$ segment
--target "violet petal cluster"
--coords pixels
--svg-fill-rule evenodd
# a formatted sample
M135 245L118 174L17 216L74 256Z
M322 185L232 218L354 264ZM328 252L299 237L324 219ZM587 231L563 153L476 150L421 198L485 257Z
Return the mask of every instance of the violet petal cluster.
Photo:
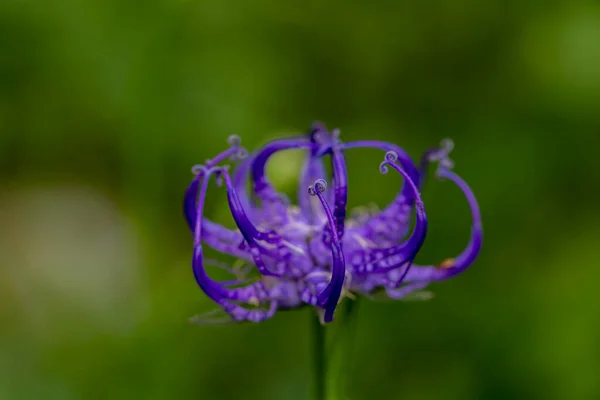
M229 320L260 322L273 316L277 311L309 305L317 309L323 322L332 322L336 308L342 298L384 291L391 299L400 299L427 286L431 282L448 279L462 272L474 262L482 246L482 227L479 206L469 186L452 171L453 164L448 156L454 144L446 139L440 147L427 150L417 168L405 151L394 144L372 140L342 143L338 129L330 132L320 123L315 123L307 135L272 141L250 155L240 145L239 137L231 136L228 150L192 169L195 176L184 197L184 211L194 239L192 266L196 281L207 296L220 306ZM419 193L430 163L437 163L436 177L454 182L464 194L470 207L472 216L471 236L463 252L436 265L415 265L414 260L425 240L428 223L422 199ZM382 150L384 157L379 167L381 173L392 171L402 176L404 182L393 201L381 211L359 210L347 216L348 182L345 154L347 150L366 148ZM266 165L275 153L299 149L306 150L306 158L301 172L298 205L293 205L273 187L265 173ZM211 279L207 273L203 245L242 260L250 268L256 268L259 276L253 280L248 278L249 270L218 264L236 275L236 280L221 282ZM204 207L208 188L211 180L226 190L228 204L238 229L232 230L215 223L204 216ZM331 159L332 188L328 189L323 158ZM226 160L239 163L234 172L230 173ZM414 227L410 229L414 209Z

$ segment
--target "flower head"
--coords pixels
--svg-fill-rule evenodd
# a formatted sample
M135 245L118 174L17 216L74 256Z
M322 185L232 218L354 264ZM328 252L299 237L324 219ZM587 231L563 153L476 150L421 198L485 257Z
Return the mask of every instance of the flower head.
M440 147L431 149L424 154L418 169L404 150L394 144L371 140L342 143L338 129L330 132L321 124L315 123L307 135L273 141L250 155L240 145L239 136L229 137L229 148L203 164L193 167L194 178L184 197L184 211L194 238L193 271L198 285L227 315L229 320L260 322L273 316L277 311L308 305L317 308L324 322L332 321L336 307L343 298L353 294L366 295L383 290L390 298L399 299L436 281L448 279L469 267L478 255L482 242L481 216L475 197L466 183L452 171L453 163L448 157L453 145L450 140L443 141ZM413 262L425 239L428 223L419 191L430 163L437 163L436 177L454 182L466 196L472 215L471 239L462 253L437 265L421 266ZM361 148L376 148L385 154L379 168L381 173L395 172L403 177L404 183L392 203L382 210L375 212L361 210L347 218L348 179L344 152ZM293 205L271 185L265 173L266 164L275 153L302 148L307 154L300 178L298 205ZM259 279L249 280L246 271L219 264L238 276L236 281L218 282L207 276L203 245L240 259L258 271ZM211 180L226 189L228 205L238 229L228 229L211 221L203 215L206 194ZM333 184L328 188L323 160L326 156L331 159ZM231 176L226 160L240 163ZM413 208L416 222L408 235ZM251 194L247 189L248 176L251 181Z

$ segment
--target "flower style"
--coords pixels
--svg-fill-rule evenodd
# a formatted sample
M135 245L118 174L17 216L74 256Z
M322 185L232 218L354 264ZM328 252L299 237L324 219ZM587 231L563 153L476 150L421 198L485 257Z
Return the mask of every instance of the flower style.
M450 140L443 141L440 147L431 149L424 154L418 169L404 150L394 144L371 140L342 143L338 129L330 132L321 124L315 123L307 135L273 141L250 155L241 147L239 136L229 137L229 149L193 169L195 176L184 197L184 212L194 237L193 270L196 281L205 294L221 307L229 320L260 322L273 316L277 310L290 309L308 305L317 308L323 322L332 322L337 305L343 298L383 291L392 299L399 299L434 282L450 278L462 272L474 262L482 246L482 226L478 204L469 186L452 171L453 164L448 155L454 146ZM453 181L466 196L472 215L471 237L463 252L436 265L422 266L413 263L426 237L428 223L420 191L430 163L437 163L436 177ZM385 157L379 168L383 175L392 169L403 177L404 183L392 203L379 212L361 210L347 218L348 182L345 157L346 150L372 147L384 151ZM271 157L280 151L304 149L307 155L300 178L298 205L291 205L284 195L277 192L265 174L265 167ZM202 245L207 245L222 253L241 259L250 267L255 266L259 274L257 279L249 279L247 270L218 264L237 276L238 280L219 282L211 279L206 272ZM218 186L225 186L228 202L237 230L226 229L203 216L206 193L212 177ZM325 156L331 157L333 190L327 190L323 160ZM227 160L240 162L232 176L228 165L221 165ZM413 207L415 211L414 227L407 239ZM248 174L251 181L251 194L247 188Z

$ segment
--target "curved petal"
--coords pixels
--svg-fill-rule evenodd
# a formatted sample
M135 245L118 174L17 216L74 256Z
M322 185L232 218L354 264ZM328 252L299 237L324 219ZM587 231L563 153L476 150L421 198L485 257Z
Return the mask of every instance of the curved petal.
M253 161L256 155L252 154L242 161L237 167L234 172L233 177L234 186L237 192L241 203L244 208L253 216L255 211L255 205L251 200L250 196L248 192L247 183L248 175Z
M347 207L348 190L346 162L342 149L337 144L332 147L333 178L334 176L334 209L333 214L336 224L337 234L340 240L343 238L345 220L347 213L346 205ZM340 133L335 131L334 131L334 137Z
M483 236L482 224L480 210L476 198L467 183L455 173L445 168L440 168L437 174L441 177L452 181L459 187L466 197L471 210L472 218L471 237L466 247L461 254L454 258L448 259L436 266L415 266L411 268L406 277L406 282L423 281L432 281L448 279L462 272L470 266L478 256L481 249Z
M338 303L341 293L345 277L345 261L341 243L338 236L333 215L322 193L325 191L326 183L324 180L317 180L313 186L309 187L309 194L318 197L327 215L328 222L332 233L331 248L332 260L333 262L330 282L318 296L319 302L325 308L324 322L331 322L333 319L333 315Z
M243 245L244 239L241 233L228 229L204 217L201 219L202 227L202 240L217 251L231 255L239 258L250 259L249 253L243 249ZM184 197L183 209L190 231L194 232L196 224L197 213L196 206L196 199L200 183L200 179L207 180L204 174L199 174L194 179L188 188Z
M200 188L197 206L197 217L194 232L194 251L192 264L194 276L198 284L207 296L221 306L234 320L247 320L258 322L270 317L274 314L277 308L277 301L272 301L269 309L265 311L259 309L249 310L231 301L236 301L249 303L254 302L260 303L269 299L268 293L262 282L256 282L256 283L242 288L230 289L226 288L222 283L218 283L212 280L208 276L204 267L203 258L203 251L201 242L203 226L202 219L205 200L208 185L210 178L213 174L217 173L221 170L216 168L212 168L204 171L204 179Z
M262 232L250 221L240 201L236 191L226 168L221 171L224 178L227 191L227 196L230 209L233 217L244 238L250 247L250 252L259 271L262 275L269 276L281 276L287 260L291 254L280 235L274 231ZM278 272L274 272L268 269L260 254L266 254L278 260L277 263ZM259 243L260 240L276 246L277 253L272 252Z
M310 143L305 136L295 137L295 138L275 140L264 146L261 151L257 152L252 162L251 169L253 184L253 189L256 195L261 201L265 213L270 216L271 222L276 223L286 222L287 218L286 205L282 200L283 195L277 192L267 179L265 171L267 163L271 156L278 152L293 149L309 149L314 147L314 144Z
M308 150L307 156L302 169L298 192L298 204L302 215L309 224L315 224L325 218L324 212L317 199L310 196L306 196L306 188L310 186L316 179L325 179L327 174L321 156L317 153L316 138L319 132L326 131L325 127L319 123L314 123L310 132L311 141L315 146ZM318 201L313 201L313 199Z
M428 223L423 203L420 196L418 189L407 173L394 163L398 158L396 152L388 152L380 167L381 172L385 174L388 170L388 165L404 177L415 199L416 219L415 226L411 235L405 242L399 245L386 248L379 248L375 249L361 250L359 257L353 257L359 264L355 266L355 272L359 274L367 272L370 273L384 273L396 268L413 259L421 248L424 242L427 233Z
M203 262L203 251L201 241L203 228L202 217L207 189L210 178L216 171L213 169L206 169L203 175L204 177L199 193L197 207L197 216L194 229L194 250L192 266L195 278L198 284L207 296L217 303L223 305L223 301L229 296L227 289L210 279L206 273Z
M395 198L389 205L376 216L370 219L362 228L367 236L379 233L389 236L394 241L403 237L408 226L408 222L410 211L410 207L413 203L415 198L409 185L404 185ZM401 148L391 143L371 140L365 140L346 143L342 145L342 149L361 148L374 148L382 150L386 152L393 151L398 155L398 160L404 171L406 171L411 180L419 187L421 178L410 156Z

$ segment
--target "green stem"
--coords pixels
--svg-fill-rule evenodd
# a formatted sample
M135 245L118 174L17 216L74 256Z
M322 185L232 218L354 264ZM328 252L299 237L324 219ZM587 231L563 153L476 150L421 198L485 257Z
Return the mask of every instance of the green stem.
M344 400L349 399L347 395L352 374L354 353L354 345L356 333L356 326L357 314L359 303L358 299L354 301L346 301L344 305L341 309L340 324L337 328L335 339L331 344L330 382L333 384L329 389L328 400Z
M313 334L313 347L314 369L314 400L325 400L326 378L326 370L327 372L325 349L325 328L321 323L318 317L311 313L311 319Z

